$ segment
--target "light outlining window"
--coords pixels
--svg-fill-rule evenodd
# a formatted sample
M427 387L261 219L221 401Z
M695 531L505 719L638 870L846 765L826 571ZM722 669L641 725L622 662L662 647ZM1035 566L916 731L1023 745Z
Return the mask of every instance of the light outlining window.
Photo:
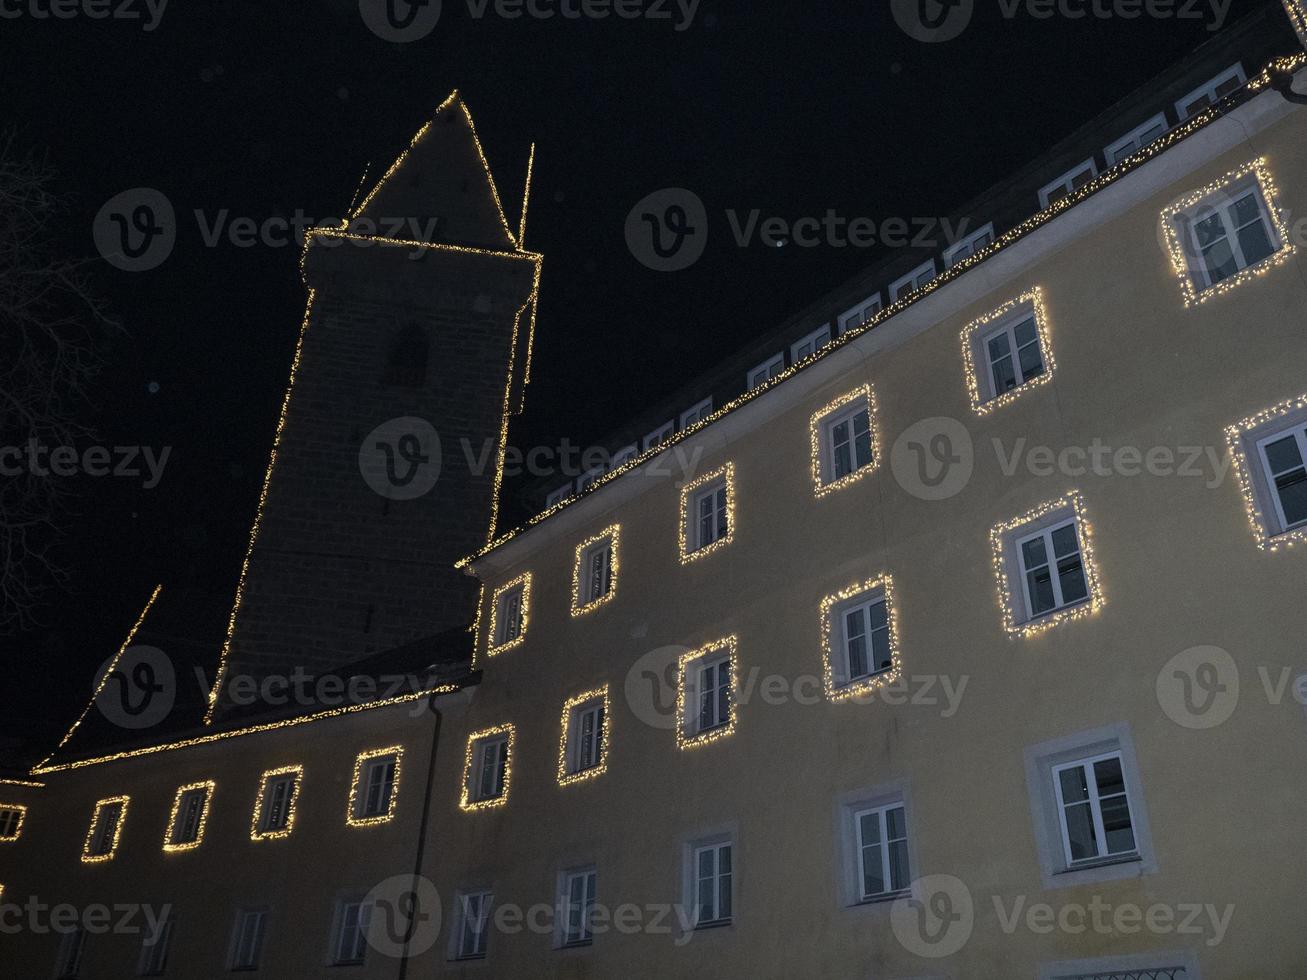
M493 656L518 647L524 642L528 631L532 573L524 573L496 588L491 595L487 654ZM516 591L519 595L516 605L512 601Z
M511 723L481 730L469 735L466 748L460 804L460 809L471 812L505 805L508 801L514 752L515 736L515 727ZM505 747L503 760L502 779L497 795L477 799L472 791L472 778L475 759L480 743L502 738Z
M369 827L390 822L394 817L399 796L404 748L401 744L364 751L358 755L354 765L347 811L347 825L353 827ZM389 779L389 790L384 811L370 814L366 812L365 801L368 788L364 783L372 761L393 757L393 771Z
M572 582L571 616L578 617L597 609L613 599L618 586L620 525L615 524L576 545Z
M731 461L722 466L699 477L682 487L680 501L680 517L678 529L680 562L684 564L700 559L730 544L733 540L736 528L736 495L734 466ZM709 542L700 544L696 503L702 490L720 481L724 492L724 505L719 509L714 507L714 513L719 519L724 517L725 531L721 529L719 520L714 522L715 537Z
M892 577L888 573L866 581L856 583L822 599L820 606L820 622L824 688L827 698L834 701L842 701L866 696L901 679L901 667L896 603L894 598ZM861 677L854 677L841 684L837 679L837 644L839 656L844 656L843 645L844 627L836 621L836 614L862 596L870 598L883 597L885 610L890 663L889 669L876 670L874 664L868 665L871 672ZM870 640L868 654L870 658Z
M1296 251L1278 204L1278 192L1264 156L1259 157L1173 203L1161 212L1161 220L1167 247L1175 273L1180 281L1186 307L1199 305L1281 265ZM1245 184L1256 189L1265 210L1261 217L1270 223L1267 229L1277 240L1270 243L1273 252L1214 282L1210 282L1210 274L1203 271L1207 266L1195 267L1204 257L1194 254L1198 245L1189 238L1191 228L1188 213L1200 207L1205 200L1234 188L1236 193L1245 189L1237 185Z
M877 421L877 407L873 387L868 383L835 399L814 413L810 419L810 449L814 494L818 498L856 482L877 469L880 456L880 442ZM842 422L847 426L846 438L841 443L830 430ZM836 457L840 445L844 445L848 454L848 465L837 464ZM857 417L866 412L866 433L859 433L860 423ZM862 448L859 441L863 434L868 443ZM866 462L860 462L865 451Z
M266 771L262 774L252 816L250 838L255 841L281 839L289 837L293 830L299 792L304 769L301 765L289 765ZM289 785L282 799L274 799L280 785Z
M1094 549L1092 527L1086 515L1082 496L1079 491L1071 491L1057 499L1046 502L1024 514L995 526L990 532L992 557L1005 629L1010 635L1033 636L1063 622L1096 614L1106 602L1100 583ZM1009 573L1009 547L1022 530L1060 511L1066 511L1073 515L1078 536L1079 550L1088 598L1074 605L1062 607L1033 619L1025 619L1017 614L1025 608L1024 587L1020 581L1014 583ZM1014 571L1021 575L1019 565Z
M962 332L961 339L968 391L972 409L978 414L985 415L1008 404L1027 390L1050 382L1055 372L1055 362L1049 332L1048 316L1041 287L1033 287L990 313L969 323ZM1014 326L1027 321L1022 315L1027 308L1033 316L1037 343L1043 369L1026 380L1022 369L1022 378L1013 388L998 392L985 344L995 331L1007 324ZM1016 365L1017 352L1013 350L1010 355Z
M28 809L26 805L11 803L0 803L0 842L13 842L19 840Z
M683 750L698 747L724 738L734 733L738 719L737 697L738 679L737 636L730 635L685 653L679 656L676 679L676 728L678 747ZM727 718L704 730L691 730L688 713L693 692L688 689L689 672L698 662L711 660L718 658L727 665L729 677Z
M610 738L610 720L611 716L608 685L572 697L565 703L562 712L559 751L558 782L561 787L589 780L606 772ZM591 719L592 730L588 732L580 730L585 718ZM581 758L587 752L591 753L589 758Z
M212 779L183 785L177 789L165 832L163 851L172 853L192 850L200 846L204 837L213 793L216 783Z
M130 796L118 796L100 800L95 804L92 817L84 843L81 859L82 863L99 863L113 860L118 848L130 801ZM111 820L112 824L105 823Z
M1249 434L1267 430L1277 421L1307 410L1307 392L1254 414L1225 429L1230 454L1238 479L1238 485L1258 549L1273 552L1307 540L1307 524L1276 532L1281 523L1273 501L1258 493L1255 477L1259 467L1265 467L1258 445L1249 446ZM1276 493L1274 487L1267 487L1268 494Z

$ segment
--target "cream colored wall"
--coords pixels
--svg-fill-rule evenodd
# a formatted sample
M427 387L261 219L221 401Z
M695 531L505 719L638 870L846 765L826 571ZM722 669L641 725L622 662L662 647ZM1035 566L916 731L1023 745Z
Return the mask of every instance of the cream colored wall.
M462 751L441 751L431 872L447 900L459 886L493 885L497 904L551 902L560 866L597 863L600 904L680 902L679 843L700 828L737 823L738 908L734 924L677 947L668 935L600 935L588 950L554 951L549 936L492 934L487 964L445 966L447 976L949 976L1035 978L1039 963L1150 951L1196 950L1205 980L1307 976L1299 925L1295 832L1307 804L1307 716L1291 695L1272 707L1256 671L1296 666L1304 627L1302 549L1273 554L1257 550L1233 473L1213 489L1194 477L1002 475L990 439L1063 446L1224 446L1223 426L1307 390L1306 264L1300 251L1288 264L1198 308L1187 309L1158 234L1158 212L1174 199L1264 153L1292 218L1307 212L1307 143L1300 111L1005 287L837 382L751 436L703 458L699 473L733 460L737 479L737 531L730 547L685 566L677 561L678 492L667 481L603 517L573 540L544 542L524 562L487 581L487 591L527 569L534 575L529 632L520 648L480 661L486 676L466 719L471 728L514 723L517 741L508 806L464 815L457 807ZM641 723L624 694L629 670L644 654L668 644L689 647L736 633L741 674L820 675L818 608L821 597L885 571L894 575L904 673L968 680L956 715L922 704L741 704L736 734L696 750L678 751L673 733ZM1138 878L1045 892L1036 851L1022 751L1030 745L1122 722L1135 744L1159 872ZM835 798L899 780L909 785L916 874L953 874L969 884L978 909L974 934L960 954L936 964L909 954L893 938L887 904L845 909L838 894ZM990 528L1074 487L1084 492L1107 605L1096 615L1027 639L1004 634L987 538ZM983 418L970 410L958 338L965 324L1033 286L1044 287L1057 370L1054 380ZM1003 933L991 898L1032 903L1233 904L1234 920L1219 946L1192 936ZM808 468L808 419L813 410L867 380L879 399L880 464L874 475L815 500ZM1233 718L1208 732L1183 729L1162 712L1154 686L1161 667L1182 649L1209 644L1227 649L1239 664L1244 689ZM947 501L924 501L904 492L888 466L889 447L913 422L938 415L960 420L976 445L976 469L966 489ZM555 783L561 706L571 694L608 683L612 709L609 770L596 780L562 789ZM574 545L610 522L621 522L621 575L614 601L579 620L568 615ZM443 947L416 972L439 969Z

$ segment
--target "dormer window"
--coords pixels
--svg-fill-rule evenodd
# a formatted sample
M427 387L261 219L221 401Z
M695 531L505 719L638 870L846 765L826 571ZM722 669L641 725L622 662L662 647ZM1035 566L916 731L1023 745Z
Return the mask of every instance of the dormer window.
M779 353L749 371L747 377L747 385L749 390L753 390L780 375L784 370L784 355Z
M931 259L896 281L890 286L890 296L891 302L895 302L907 295L923 288L935 278L936 270L935 261Z
M545 505L546 509L551 509L561 503L571 495L572 491L572 485L570 483L551 492L546 498Z
M1235 64L1176 102L1176 108L1179 118L1183 122L1199 114L1246 84L1247 80L1241 64Z
M712 413L713 407L713 402L711 397L704 399L680 415L680 428L683 430L698 423Z
M1091 182L1099 174L1095 161L1091 158L1078 165L1045 186L1039 192L1041 207L1046 208L1070 196Z
M674 421L668 421L651 432L646 435L643 440L643 449L646 451L657 446L661 445L669 439L674 433L675 429L675 425Z
M830 343L831 339L830 325L823 325L791 346L791 363L796 363L810 356Z
M843 313L838 317L838 326L841 334L864 325L872 319L884 307L878 291Z
M1105 157L1109 166L1113 166L1134 153L1148 146L1167 132L1169 128L1164 114L1159 113L1107 147L1105 151Z
M992 223L988 223L976 231L962 238L946 250L944 254L944 263L946 268L950 268L962 261L981 251L994 241L994 228Z

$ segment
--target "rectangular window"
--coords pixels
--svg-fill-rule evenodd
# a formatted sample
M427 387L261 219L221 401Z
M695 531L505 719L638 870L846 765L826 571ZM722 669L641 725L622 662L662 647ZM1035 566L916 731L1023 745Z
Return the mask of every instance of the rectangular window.
M905 807L901 802L891 805L861 810L853 814L855 828L861 901L866 901L879 899L902 892L910 887L909 857Z
M368 902L345 902L339 908L338 917L339 925L333 951L333 963L337 965L360 964L364 962L366 955L368 934L371 918L372 904Z
M791 346L791 362L796 363L810 356L830 343L831 339L830 326L824 325Z
M600 774L606 766L608 707L607 687L571 698L565 705L559 777L560 784L564 785Z
M890 635L886 599L881 597L859 603L841 612L841 654L845 683L852 683L866 678L877 672L890 669L892 662Z
M303 769L299 766L290 766L265 772L262 777L251 837L255 840L280 838L289 835L293 827L296 800Z
M994 241L994 229L992 223L988 223L981 228L950 246L944 253L944 262L945 268L951 268L955 265L981 251Z
M883 307L881 295L877 292L843 313L838 318L839 330L841 334L864 325L870 321Z
M784 355L779 353L751 370L747 377L747 387L750 391L760 386L782 373L784 369Z
M1055 767L1053 773L1064 849L1069 867L1110 858L1138 856L1120 752L1116 752Z
M616 469L635 458L639 451L636 444L630 444L619 449L611 456L609 465L610 469Z
M514 731L510 724L474 733L469 737L465 759L463 790L460 806L466 811L501 805L507 802L510 781Z
M733 866L732 845L729 841L697 847L693 850L694 891L694 920L696 926L718 925L730 922L733 914L732 899Z
M208 788L196 788L182 794L177 818L173 825L173 831L169 843L176 845L195 844L199 843L200 830L205 813L208 797Z
M1247 80L1241 64L1232 66L1176 102L1176 108L1180 121L1183 122L1195 116L1243 86Z
M1224 429L1250 522L1259 548L1272 551L1307 538L1307 428L1307 395L1302 395L1269 408Z
M351 787L347 824L357 827L370 826L387 822L393 818L396 808L401 774L403 746L392 746L363 752L356 759Z
M844 486L874 470L876 464L875 427L875 399L870 385L863 386L836 399L814 413L810 419L811 459L815 495L820 496Z
M896 281L890 287L890 296L891 302L895 302L907 295L923 288L935 278L936 270L934 259L931 259Z
M713 409L713 402L711 396L701 401L681 414L679 418L679 423L682 430L698 423L711 414Z
M1294 531L1307 523L1307 428L1300 424L1290 429L1273 434L1258 441L1257 446L1266 482L1278 521L1280 531Z
M890 576L883 575L879 578L851 586L822 600L821 609L825 684L828 697L838 700L869 693L897 677L899 654Z
M605 474L604 466L600 465L591 468L582 473L577 482L577 488L579 493L583 493L590 489Z
M86 863L101 862L111 860L115 855L121 835L129 798L124 796L98 801L94 810L91 824L84 845L82 861Z
M457 942L453 958L462 960L481 959L486 957L493 896L489 890L460 893L457 897L456 913L457 917Z
M559 488L550 493L546 498L545 505L546 510L553 508L569 497L572 493L573 488L571 483Z
M489 633L490 637L488 653L494 655L514 648L524 641L529 621L531 574L527 572L499 587L493 594L490 607L491 620Z
M253 971L259 968L265 936L267 916L267 909L243 909L238 911L233 932L232 949L230 959L230 969L234 971Z
M703 548L724 537L729 531L727 500L727 489L724 479L712 486L700 490L694 497L694 510L696 521L696 550Z
M699 477L681 489L680 554L682 563L694 560L730 543L734 530L734 466L729 463L719 469Z
M27 806L16 804L0 804L0 842L11 842L19 839L27 810Z
M1017 319L988 334L984 339L985 350L992 387L996 397L1037 378L1044 373L1044 365L1035 318L1033 311L1029 315Z
M592 942L593 934L592 924L596 890L597 872L593 868L564 873L559 906L562 912L561 946L585 945Z
M1169 128L1164 114L1159 113L1137 127L1128 134L1107 147L1105 151L1105 157L1108 165L1112 166L1147 146L1166 133Z
M155 931L147 933L143 941L138 970L139 976L163 976L167 968L169 951L174 925L174 916L170 913L157 924Z
M573 572L573 591L571 609L572 615L576 616L589 612L608 601L615 595L619 569L618 559L619 525L612 525L596 535L581 542L576 548Z
M656 429L646 435L643 440L643 449L647 451L652 448L661 445L665 442L674 434L676 424L672 421L668 421Z
M734 698L736 663L736 638L732 636L682 655L678 668L677 715L678 746L684 748L705 743L730 734L734 729L736 721Z
M81 965L86 935L85 929L76 927L70 931L63 934L60 941L55 973L56 980L71 980L80 976Z
M1021 539L1017 541L1027 612L1032 619L1087 600L1089 595L1076 521L1071 519Z
M1039 192L1041 207L1046 208L1068 197L1088 184L1099 174L1095 162L1092 158L1085 161L1063 175L1043 187Z

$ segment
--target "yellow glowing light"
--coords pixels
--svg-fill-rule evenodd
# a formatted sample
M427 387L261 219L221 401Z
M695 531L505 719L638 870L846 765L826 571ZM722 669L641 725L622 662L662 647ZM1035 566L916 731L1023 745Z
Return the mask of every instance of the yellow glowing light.
M811 470L814 483L814 493L818 498L849 485L876 470L879 466L881 450L877 406L873 389L869 383L864 385L832 401L813 414L810 419ZM860 400L865 400L869 423L872 457L869 464L857 468L840 478L827 482L824 477L829 464L825 457L823 432L825 419L846 406Z
M1176 201L1161 212L1161 220L1172 265L1179 279L1187 307L1193 307L1225 293L1285 262L1295 251L1284 218L1277 205L1278 193L1264 157L1254 160ZM1269 217L1280 244L1278 249L1264 259L1213 285L1199 289L1194 280L1196 271L1190 266L1191 257L1182 237L1184 233L1182 225L1186 212L1201 204L1206 198L1221 192L1250 176L1254 177L1263 197Z
M615 524L606 528L598 534L584 540L576 546L572 582L571 616L578 617L593 611L613 599L618 586L620 525ZM607 591L602 594L587 601L583 598L583 587L587 574L583 567L587 552L596 546L606 543L609 551L609 578Z
M677 670L676 727L678 748L683 750L711 743L734 733L737 723L738 666L737 651L737 637L732 635L715 641L683 654L679 657ZM696 663L719 653L724 649L728 651L726 661L729 665L731 678L728 721L707 730L691 733L688 712L688 698L687 681L690 668Z
M1272 518L1264 510L1254 489L1253 472L1257 462L1248 458L1245 435L1281 418L1307 408L1307 394L1303 394L1256 413L1225 429L1230 454L1235 466L1240 490L1257 545L1260 549L1273 552L1307 540L1307 526L1271 535Z
M112 860L118 848L130 800L129 796L119 796L99 800L95 805L91 822L84 843L81 859L82 863L100 863ZM109 848L104 854L93 854L92 849L97 829L105 809L117 805L122 805L115 822Z
M531 572L525 572L497 588L493 593L490 605L490 615L487 654L493 656L515 648L524 642L528 630L532 579ZM500 607L502 598L519 587L521 591L519 615L520 626L516 634L503 642L497 643L502 625Z
M517 246L520 250L525 248L525 238L528 207L533 176L535 145L532 142L528 158ZM526 385L531 383L531 370L537 309L537 298L533 293L529 325L526 361L522 390L523 390L522 403L519 408L524 407Z
M18 817L11 832L7 835L0 835L0 842L13 842L19 839L28 809L25 805L13 803L0 803L0 812L8 811L17 813Z
M839 701L866 696L898 680L901 676L901 667L896 603L894 599L892 577L886 573L879 577L860 583L853 584L838 592L823 598L820 607L820 617L824 684L826 696L831 700ZM842 685L836 683L834 665L835 646L834 611L836 607L853 598L878 591L883 594L886 609L891 663L890 668Z
M1097 613L1106 602L1100 585L1094 552L1092 527L1086 516L1082 495L1074 489L1059 498L1040 505L1024 514L995 526L990 533L993 565L997 581L1005 631L1011 635L1033 636L1065 621L1086 617ZM1081 559L1089 598L1075 605L1066 606L1037 618L1023 621L1018 615L1018 610L1024 611L1020 582L1015 585L1009 581L1006 545L1012 533L1059 510L1069 510L1074 514L1081 554Z
M404 749L401 744L361 752L355 761L347 811L347 825L354 827L366 827L386 823L393 819L396 809L400 788L401 766ZM364 768L370 760L394 756L394 774L386 812L371 816L360 815L358 797Z
M1307 46L1307 7L1299 0L1284 0L1284 5L1293 26L1303 44Z
M736 494L733 463L729 462L717 469L701 476L682 487L680 501L680 516L678 531L680 560L682 564L700 559L730 544L733 540L736 530ZM724 482L726 493L726 533L706 545L690 550L693 497L697 490L720 480Z
M608 685L572 697L563 705L559 749L558 782L561 787L589 780L606 773L610 735L610 707ZM569 741L573 733L573 714L578 708L602 700L603 724L598 736L600 752L596 764L588 768L569 772L568 759Z
M407 159L409 155L430 129L435 118L441 115L459 96L456 88L437 108L433 114L433 119L424 123L410 140L409 146L397 157L372 189L359 204L351 215L351 219L359 217L373 198L390 178L396 173Z
M255 841L287 838L292 833L303 770L302 765L290 765L266 771L262 774L252 817L250 838ZM284 776L293 776L286 804L285 826L277 829L261 829L264 809L268 802L267 796L268 784L272 780Z
M38 788L45 788L46 784L39 782L17 779L6 779L0 779L0 785L6 785L19 787Z
M515 729L512 724L506 724L472 733L468 738L466 749L460 804L461 809L468 812L505 805L508 800L512 767L514 759ZM502 786L497 796L481 799L472 799L472 773L475 754L480 743L498 736L506 736L506 752Z
M1025 391L1052 381L1056 366L1049 332L1047 311L1044 303L1042 287L1034 287L990 313L969 323L963 331L961 337L967 383L972 408L978 414L984 415L1008 404ZM984 369L977 361L977 355L983 348L979 341L981 333L990 325L1008 318L1028 306L1034 313L1038 344L1045 369L1041 374L1007 391L988 399L983 396L979 373Z
M214 780L207 780L180 786L176 792L165 833L163 850L167 852L179 852L191 850L199 847L203 840L215 784ZM182 803L187 794L197 791L203 791L195 839L188 841L176 841L175 836L179 830L178 819Z

